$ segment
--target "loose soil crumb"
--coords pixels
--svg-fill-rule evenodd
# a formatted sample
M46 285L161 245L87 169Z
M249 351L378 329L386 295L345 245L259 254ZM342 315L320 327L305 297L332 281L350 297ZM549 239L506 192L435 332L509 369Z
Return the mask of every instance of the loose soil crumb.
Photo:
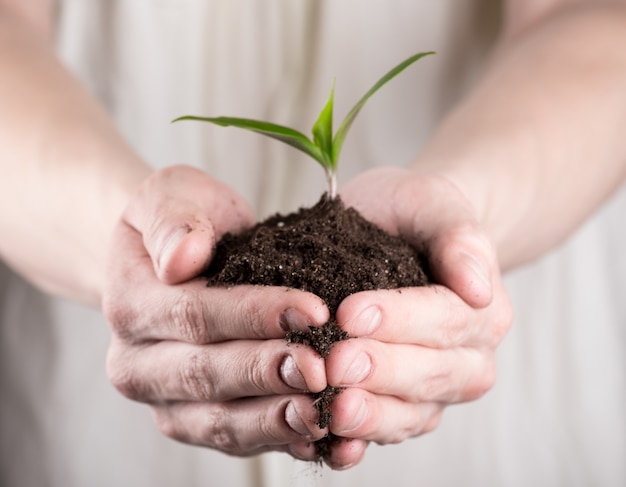
M427 263L423 254L400 238L388 234L366 220L354 208L346 208L340 198L330 199L325 194L315 206L286 215L276 214L239 235L227 234L218 242L214 259L205 274L209 286L244 284L286 286L310 292L322 298L329 307L332 319L322 327L311 327L308 332L288 332L286 339L292 343L300 343L313 347L322 357L326 357L335 342L349 338L348 334L336 326L335 314L342 300L356 292L378 289L392 289L429 284ZM314 397L319 414L318 424L322 429L332 422L330 403L340 389L330 387ZM331 445L341 440L332 433L315 443L320 459L329 453Z

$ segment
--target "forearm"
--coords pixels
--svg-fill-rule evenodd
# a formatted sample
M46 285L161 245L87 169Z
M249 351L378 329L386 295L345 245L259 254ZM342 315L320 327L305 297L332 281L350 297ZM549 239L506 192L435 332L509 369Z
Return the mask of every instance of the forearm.
M11 266L44 290L94 304L99 304L107 245L110 233L130 194L149 171L121 138L101 108L80 83L61 66L45 36L34 35L31 26L0 10L0 104L2 111L0 122L0 193L2 200L0 211L0 256Z
M416 166L416 170L443 174L456 183L476 209L479 220L494 240L502 267L508 268L534 258L563 239L606 199L622 180L626 171L626 146L623 142L626 125L626 56L623 47L626 43L626 7L615 3L592 2L589 6L564 8L516 33L506 33L487 70L473 92L444 123Z

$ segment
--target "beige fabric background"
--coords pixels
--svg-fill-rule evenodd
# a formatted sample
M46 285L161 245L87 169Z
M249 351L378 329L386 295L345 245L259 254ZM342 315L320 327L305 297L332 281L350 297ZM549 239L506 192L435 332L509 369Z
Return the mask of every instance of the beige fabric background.
M449 408L437 432L396 446L371 447L362 465L348 472L329 472L274 453L253 459L230 458L220 453L182 445L162 437L153 425L148 408L120 397L107 382L103 368L109 332L99 312L42 295L1 265L0 273L0 486L269 486L497 486L626 486L626 352L626 233L624 222L626 193L622 192L560 250L506 278L517 310L515 326L499 352L499 381L495 389L479 402ZM371 101L356 122L345 148L339 177L343 182L359 171L378 164L404 164L415 157L444 113L473 81L497 25L497 3L490 1L358 0L59 0L59 53L70 68L85 81L106 106L134 147L157 168L183 162L201 167L243 193L262 216L313 202L324 188L322 172L291 149L258 136L196 124L171 125L168 121L181 114L231 115L264 118L307 131L325 100L332 77L336 75L336 114L340 117L383 72L415 51L436 50L440 54L419 63Z

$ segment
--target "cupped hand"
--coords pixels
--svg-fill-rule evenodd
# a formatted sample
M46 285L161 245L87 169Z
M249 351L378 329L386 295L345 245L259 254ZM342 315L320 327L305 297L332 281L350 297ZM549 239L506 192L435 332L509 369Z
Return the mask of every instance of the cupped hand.
M337 313L338 324L354 338L335 345L326 360L327 380L330 385L346 388L334 401L330 429L336 435L350 439L337 444L326 461L334 468L347 468L360 462L369 441L382 444L399 442L430 431L436 427L446 405L477 399L493 386L496 374L495 350L512 323L512 308L501 279L497 258L489 239L478 222L471 205L457 188L443 177L416 174L404 169L381 168L364 173L347 185L340 194L345 203L358 209L365 217L391 233L400 235L426 252L434 284L426 287L362 292L345 298Z
M210 261L215 243L225 232L237 232L253 223L252 212L235 192L198 170L184 166L176 166L155 173L146 180L129 204L112 238L103 309L113 331L107 362L108 374L114 386L128 398L149 404L152 408L157 425L168 436L187 443L211 447L235 455L250 455L269 450L287 451L297 458L312 460L316 455L311 442L324 436L327 431L316 427L317 414L308 392L319 392L327 386L324 361L309 347L289 347L283 337L289 329L302 330L328 321L328 310L318 297L303 292L281 288L244 286L228 288L207 288L203 279L194 279Z

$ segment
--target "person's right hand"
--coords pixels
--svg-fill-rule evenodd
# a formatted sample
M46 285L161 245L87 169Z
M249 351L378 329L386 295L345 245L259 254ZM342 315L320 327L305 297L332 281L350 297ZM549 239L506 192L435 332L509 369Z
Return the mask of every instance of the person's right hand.
M240 197L232 190L198 170L184 166L176 166L151 174L130 202L112 238L103 308L112 330L107 369L111 382L125 397L149 404L154 412L156 423L163 433L182 442L214 448L230 454L245 456L269 450L287 451L299 459L316 460L316 452L311 442L327 434L316 426L317 414L308 392L319 392L327 386L324 361L309 347L288 345L284 339L286 331L326 323L329 311L319 298L304 292L275 287L237 286L229 288L208 288L203 279L194 279L210 261L216 241L226 232L236 232L254 223L252 213Z

